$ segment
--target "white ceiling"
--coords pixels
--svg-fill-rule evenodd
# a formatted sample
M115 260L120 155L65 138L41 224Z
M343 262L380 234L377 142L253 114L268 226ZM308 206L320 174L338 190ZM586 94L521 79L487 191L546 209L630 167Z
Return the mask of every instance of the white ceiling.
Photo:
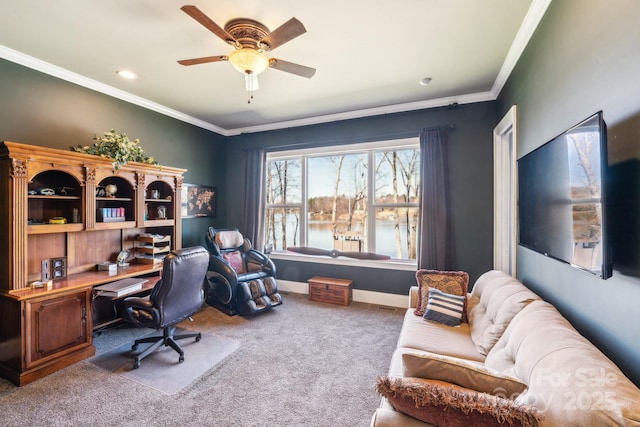
M368 0L277 1L255 0L1 0L0 57L132 102L225 135L229 135L442 105L494 99L551 0L402 0L379 2ZM222 28L231 19L242 17L258 20L273 30L294 16L305 25L307 32L272 51L268 56L316 68L316 75L309 79L269 68L259 76L260 89L248 105L243 76L226 61L185 67L176 60L228 54L232 48L181 10L184 4L194 4ZM125 81L115 73L121 69L133 70L140 78ZM418 81L426 76L433 79L429 85L421 86Z

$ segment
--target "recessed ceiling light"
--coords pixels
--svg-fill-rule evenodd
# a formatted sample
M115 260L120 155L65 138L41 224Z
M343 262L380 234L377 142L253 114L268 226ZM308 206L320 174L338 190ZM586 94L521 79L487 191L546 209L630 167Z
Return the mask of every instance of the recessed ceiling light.
M125 70L120 70L116 72L119 76L120 76L127 79L137 79L137 75L131 71Z
M423 86L425 86L429 85L432 79L430 77L426 77L420 80L420 84Z

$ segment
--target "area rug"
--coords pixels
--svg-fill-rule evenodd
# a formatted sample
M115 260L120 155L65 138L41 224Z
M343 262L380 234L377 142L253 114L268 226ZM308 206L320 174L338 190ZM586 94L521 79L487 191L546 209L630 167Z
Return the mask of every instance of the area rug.
M132 342L127 343L107 352L89 359L91 363L111 372L119 374L131 380L152 388L168 395L176 394L222 362L240 346L238 341L227 338L209 335L202 333L202 339L198 342L193 339L186 339L177 341L185 353L185 359L183 363L178 362L179 354L167 346L163 346L142 360L138 370L132 367L135 356L147 348L149 344L141 344L136 351L131 350ZM162 334L162 331L155 331L147 336ZM178 328L175 333L187 332Z

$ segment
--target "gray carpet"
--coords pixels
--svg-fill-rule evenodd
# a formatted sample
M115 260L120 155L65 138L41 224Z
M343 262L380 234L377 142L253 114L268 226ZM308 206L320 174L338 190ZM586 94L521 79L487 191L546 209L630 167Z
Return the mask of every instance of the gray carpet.
M255 318L230 317L208 306L194 317L194 323L185 322L179 326L239 342L240 348L175 395L168 395L101 368L85 360L18 389L6 380L0 380L0 426L74 426L81 425L104 426L238 426L242 427L265 426L325 426L366 427L380 401L373 388L376 376L386 373L398 337L404 311L355 302L347 307L311 302L303 295L285 293L283 305ZM132 327L105 331L94 339L98 354L103 354L149 332ZM186 349L186 364L190 349Z
M179 354L169 347L164 346L149 355L141 361L141 366L137 369L132 368L134 357L148 348L150 344L140 344L136 351L131 350L131 343L127 343L107 352L89 359L94 364L113 373L118 373L129 379L169 395L175 394L221 362L239 347L239 342L231 339L203 334L201 340L197 342L192 338L179 340L178 343L185 353L185 362L178 363ZM147 336L162 335L161 331L148 333ZM176 335L187 331L179 328L175 331Z

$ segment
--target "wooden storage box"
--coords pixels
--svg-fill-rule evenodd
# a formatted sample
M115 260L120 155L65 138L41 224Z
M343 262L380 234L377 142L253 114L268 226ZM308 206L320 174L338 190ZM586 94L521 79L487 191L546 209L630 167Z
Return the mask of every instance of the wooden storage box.
M309 299L315 301L348 306L352 300L352 280L315 276L308 280L309 290Z

